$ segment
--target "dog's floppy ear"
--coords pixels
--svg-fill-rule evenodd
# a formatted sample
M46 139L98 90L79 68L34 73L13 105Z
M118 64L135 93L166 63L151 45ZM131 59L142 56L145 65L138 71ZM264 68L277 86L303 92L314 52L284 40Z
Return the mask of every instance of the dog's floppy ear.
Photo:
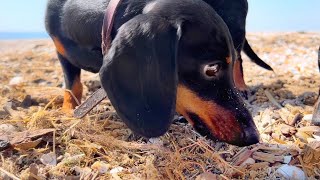
M179 38L180 26L174 27L167 21L154 15L138 15L120 27L116 36L108 53L104 58L104 62L100 72L101 83L117 113L133 132L146 137L156 137L164 134L168 129L172 121L175 111L176 93L178 77L177 74L177 49Z

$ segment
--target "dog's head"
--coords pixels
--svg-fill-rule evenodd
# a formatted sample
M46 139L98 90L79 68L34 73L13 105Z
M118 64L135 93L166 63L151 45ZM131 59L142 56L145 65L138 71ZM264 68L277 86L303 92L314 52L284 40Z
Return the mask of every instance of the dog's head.
M144 9L144 14L135 17L120 27L108 53L104 58L104 63L100 71L101 82L103 87L106 91L110 100L120 117L134 132L147 137L153 137L162 135L167 131L172 121L175 111L181 114L203 135L211 136L231 144L242 146L257 143L259 138L257 131L251 116L234 87L232 69L235 58L235 53L230 34L222 19L206 4L200 0L195 2L185 1L184 3L155 1Z

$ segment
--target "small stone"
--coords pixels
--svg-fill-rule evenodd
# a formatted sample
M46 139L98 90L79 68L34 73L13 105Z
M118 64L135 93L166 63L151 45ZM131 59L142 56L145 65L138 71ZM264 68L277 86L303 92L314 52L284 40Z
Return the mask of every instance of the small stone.
M91 167L91 169L96 170L98 172L100 173L98 174L103 174L108 173L106 172L110 169L111 165L109 164L107 164L103 162L98 161L94 163Z
M284 156L284 160L282 161L286 164L289 164L292 158L292 156Z
M27 108L31 106L32 104L32 100L30 95L26 95L21 103L21 105L20 106L24 108Z
M95 75L91 77L89 77L89 79L84 81L84 85L87 86L89 92L94 92L100 88L101 88L101 84L99 75Z
M159 138L150 138L149 141L150 144L158 145L159 146L163 146L163 141Z
M318 135L313 135L314 139L317 139L315 140L320 141L320 136Z
M0 134L4 134L7 135L11 134L15 132L17 132L17 131L16 127L10 124L1 124L0 127Z
M3 138L0 137L0 152L9 148L10 148L11 145L8 139L7 137L7 139Z
M23 77L19 76L15 76L17 77L13 77L9 82L10 87L11 86L15 86L23 83L24 79L23 81Z
M40 159L41 162L45 165L55 166L57 165L57 161L56 156L53 152L51 152L47 154L43 154Z
M79 174L80 176L85 177L91 174L92 170L91 168L87 167L82 168L78 166L77 165L74 169L74 170L78 176Z
M19 101L15 99L12 99L7 102L6 103L4 107L3 106L4 110L8 111L7 110L7 109L10 110L17 110L17 107L19 107L21 103L20 101L19 103Z
M240 166L250 165L255 163L255 160L253 158L249 158L243 162Z
M302 119L302 120L306 121L310 121L311 123L312 117L314 115L310 114L305 115Z
M285 164L286 165L282 165L279 169L278 168L276 172L284 177L284 178L289 179L304 180L306 179L305 176L304 172L299 168L297 167Z
M9 113L3 110L0 110L0 119L4 119L10 115Z
M214 174L210 172L205 172L197 176L195 180L217 180L218 179L218 175Z
M125 169L124 168L119 166L119 167L114 168L110 170L110 174L116 174L121 172Z

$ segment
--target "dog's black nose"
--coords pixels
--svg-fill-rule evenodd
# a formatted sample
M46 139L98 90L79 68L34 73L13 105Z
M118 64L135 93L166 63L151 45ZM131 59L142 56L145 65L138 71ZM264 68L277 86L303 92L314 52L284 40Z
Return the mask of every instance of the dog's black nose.
M232 142L229 143L231 144L242 147L245 146L249 146L258 143L260 138L258 132L254 125L253 127L249 126L249 127L244 128L242 134L236 139Z
M244 132L244 145L246 146L258 143L260 138L255 127L249 127L245 129Z

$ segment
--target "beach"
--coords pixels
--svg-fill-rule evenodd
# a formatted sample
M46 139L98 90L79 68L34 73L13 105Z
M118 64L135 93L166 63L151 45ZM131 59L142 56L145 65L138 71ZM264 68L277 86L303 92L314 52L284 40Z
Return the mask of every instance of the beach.
M134 136L117 115L110 102L106 99L81 120L61 112L64 91L63 86L63 74L51 39L21 40L0 40L0 94L0 144L1 156L0 167L8 173L0 173L2 179L12 176L20 178L59 179L71 178L126 179L195 179L205 172L210 172L212 176L218 179L246 178L253 179L274 179L281 176L280 168L290 166L298 167L296 171L312 179L320 178L320 163L320 128L311 125L311 117L313 110L313 106L318 96L320 81L320 75L318 65L318 51L320 43L320 33L302 32L288 32L286 33L248 33L247 37L250 44L257 54L273 68L274 72L263 69L252 62L243 54L243 64L245 81L249 87L249 95L245 102L252 115L260 134L261 143L247 147L237 147L220 142L216 142L201 136L187 123L183 121L174 121L168 132L159 138L147 139ZM81 77L84 88L83 101L100 86L98 75L83 71Z

